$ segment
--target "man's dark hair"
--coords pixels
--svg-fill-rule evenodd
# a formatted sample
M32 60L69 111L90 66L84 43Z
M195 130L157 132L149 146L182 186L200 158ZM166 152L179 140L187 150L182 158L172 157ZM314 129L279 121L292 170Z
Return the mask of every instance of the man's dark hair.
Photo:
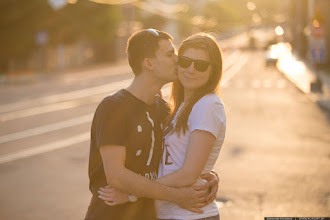
M131 66L132 70L135 75L139 75L142 70L142 63L145 58L150 58L155 57L155 52L159 49L159 40L169 40L174 41L171 35L165 32L160 31L153 29L143 29L132 34L128 40L126 52L127 52L129 64Z

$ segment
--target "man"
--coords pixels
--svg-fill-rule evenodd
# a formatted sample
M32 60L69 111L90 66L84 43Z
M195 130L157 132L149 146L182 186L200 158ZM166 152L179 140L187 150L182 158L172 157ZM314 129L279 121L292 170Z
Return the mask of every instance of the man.
M156 219L153 199L172 201L183 207L191 210L200 207L201 200L205 200L205 191L191 187L173 188L151 181L157 178L158 166L163 152L162 147L162 124L169 111L165 101L155 96L163 85L177 79L177 58L171 36L164 32L149 29L134 33L128 41L127 51L129 63L135 76L134 80L129 87L105 98L99 105L95 113L91 130L91 139L89 169L90 189L93 195L85 220L98 219L118 220L123 219ZM120 205L109 206L98 197L98 189L107 185L131 194L128 202Z

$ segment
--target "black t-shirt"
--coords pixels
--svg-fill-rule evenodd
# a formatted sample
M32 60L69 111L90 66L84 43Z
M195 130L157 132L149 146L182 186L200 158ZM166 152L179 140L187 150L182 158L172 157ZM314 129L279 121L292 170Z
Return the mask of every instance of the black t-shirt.
M165 101L160 98L156 97L152 104L148 105L134 96L126 90L122 89L113 95L106 97L99 105L95 113L91 129L91 136L89 166L90 190L93 195L85 220L106 220L120 220L141 219L146 220L151 219L155 219L155 212L153 199L139 198L137 202L131 203L129 202L124 204L111 207L105 204L104 201L98 198L98 189L107 185L106 177L104 171L102 160L99 149L100 146L109 145L118 145L126 147L126 156L125 167L130 170L152 180L157 179L159 162L162 156L162 123L168 113L168 108Z

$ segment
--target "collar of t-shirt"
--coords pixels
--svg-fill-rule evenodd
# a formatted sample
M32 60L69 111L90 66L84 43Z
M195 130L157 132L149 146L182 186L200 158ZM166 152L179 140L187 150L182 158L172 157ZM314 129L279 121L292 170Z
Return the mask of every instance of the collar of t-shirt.
M121 92L122 92L126 95L134 102L138 105L142 107L141 108L149 109L153 107L154 103L154 101L150 104L148 104L143 101L135 96L130 92L125 89L122 89Z

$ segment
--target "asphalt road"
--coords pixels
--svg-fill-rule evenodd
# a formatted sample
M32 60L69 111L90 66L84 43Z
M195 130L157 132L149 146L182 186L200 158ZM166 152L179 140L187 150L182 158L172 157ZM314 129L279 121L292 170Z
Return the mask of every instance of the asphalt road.
M215 169L221 178L218 200L222 220L246 220L261 219L265 216L330 216L330 122L321 110L273 67L265 67L262 51L239 50L229 46L224 52L224 74L222 84L223 99L227 109L227 132L226 139ZM96 107L103 97L128 85L133 76L125 62L117 65L105 66L46 77L37 77L15 83L0 85L0 98L0 219L8 220L65 219L83 219L91 196L88 190L88 177L87 172L89 148L90 123ZM163 93L168 94L168 86Z

